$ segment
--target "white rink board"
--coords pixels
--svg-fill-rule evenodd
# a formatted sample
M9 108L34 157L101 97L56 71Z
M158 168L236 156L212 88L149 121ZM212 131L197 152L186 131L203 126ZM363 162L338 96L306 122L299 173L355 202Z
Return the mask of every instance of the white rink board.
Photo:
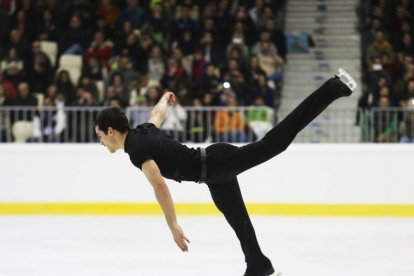
M246 202L257 203L345 203L414 204L414 188L411 177L414 160L414 149L413 145L357 144L292 144L287 151L267 162L240 175L239 179ZM141 171L131 164L127 155L121 151L111 155L104 147L97 144L82 145L76 144L63 145L55 144L0 144L0 166L2 176L0 182L0 202L156 202L152 190ZM206 185L194 183L177 183L173 181L167 181L172 192L175 202L189 203L212 202Z

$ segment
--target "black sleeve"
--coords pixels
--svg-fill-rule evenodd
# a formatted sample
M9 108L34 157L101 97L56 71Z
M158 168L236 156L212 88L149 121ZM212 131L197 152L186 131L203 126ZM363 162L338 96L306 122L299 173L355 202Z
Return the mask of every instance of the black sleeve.
M147 151L139 149L130 154L130 159L134 166L135 166L141 170L142 170L142 164L146 161L152 159L153 159Z

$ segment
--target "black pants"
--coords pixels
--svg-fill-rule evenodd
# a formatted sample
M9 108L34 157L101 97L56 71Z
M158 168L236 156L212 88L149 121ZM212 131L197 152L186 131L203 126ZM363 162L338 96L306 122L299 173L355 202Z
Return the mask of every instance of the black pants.
M226 143L216 143L206 148L207 158L207 179L206 183L210 190L214 202L217 207L224 215L228 222L234 230L240 242L245 258L248 267L258 267L258 270L269 261L262 253L256 237L255 232L244 203L237 179L237 175L248 169L264 162L284 151L291 143L299 132L315 118L335 100L341 97L350 95L351 91L336 77L330 79L310 95L283 120L271 130L260 140L241 147L237 147Z

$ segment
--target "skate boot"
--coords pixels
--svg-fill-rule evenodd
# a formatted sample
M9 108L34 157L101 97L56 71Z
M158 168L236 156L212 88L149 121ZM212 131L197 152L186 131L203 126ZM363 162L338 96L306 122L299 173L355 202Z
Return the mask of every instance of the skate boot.
M266 258L266 259L263 266L260 268L254 267L250 267L248 266L244 274L244 276L268 276L270 275L279 276L282 274L279 272L275 273L275 271L269 259Z
M336 75L349 89L350 90L349 93L345 93L347 94L347 96L351 95L353 91L357 88L357 84L355 80L352 78L350 74L343 69L339 67L338 72Z

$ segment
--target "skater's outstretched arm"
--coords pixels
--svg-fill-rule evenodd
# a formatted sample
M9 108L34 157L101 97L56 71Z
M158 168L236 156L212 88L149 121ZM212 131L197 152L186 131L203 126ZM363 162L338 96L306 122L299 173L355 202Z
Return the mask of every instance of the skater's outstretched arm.
M174 105L174 104L176 100L175 96L173 92L166 92L159 101L153 108L150 113L150 117L148 121L149 123L153 123L158 129L164 121L168 107Z
M174 239L176 243L182 251L188 251L188 247L187 242L189 242L188 238L184 234L180 226L178 225L174 206L172 198L168 188L162 176L158 166L154 160L148 160L142 164L142 170L148 180L153 187L156 198L163 211L165 217L168 225L173 235Z

